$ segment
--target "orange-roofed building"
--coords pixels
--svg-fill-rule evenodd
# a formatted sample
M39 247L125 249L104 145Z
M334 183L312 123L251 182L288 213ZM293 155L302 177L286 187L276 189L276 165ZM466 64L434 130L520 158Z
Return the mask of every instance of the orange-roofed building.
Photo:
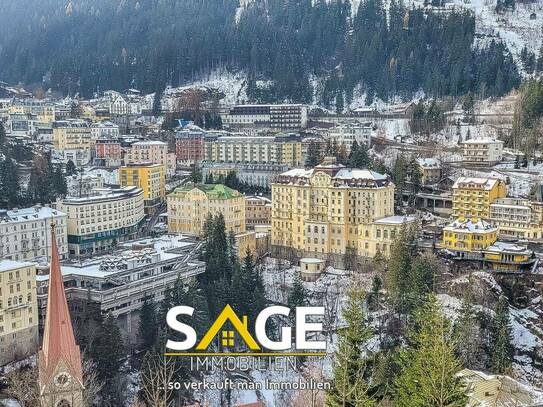
M54 227L52 225L52 245L49 280L47 309L42 347L39 353L39 383L41 407L83 407L83 377L80 350L76 343L64 288Z

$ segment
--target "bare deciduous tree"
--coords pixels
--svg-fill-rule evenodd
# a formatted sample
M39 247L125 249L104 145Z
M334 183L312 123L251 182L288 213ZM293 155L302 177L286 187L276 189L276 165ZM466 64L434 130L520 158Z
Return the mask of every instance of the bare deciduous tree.
M168 386L175 374L176 369L174 360L170 357L164 356L157 353L148 353L144 359L142 366L140 380L145 400L148 406L155 407L170 407L174 405L171 399L172 391Z
M8 387L6 392L8 396L18 401L21 407L34 407L39 405L38 373L37 368L28 366L12 371L6 375L7 383Z

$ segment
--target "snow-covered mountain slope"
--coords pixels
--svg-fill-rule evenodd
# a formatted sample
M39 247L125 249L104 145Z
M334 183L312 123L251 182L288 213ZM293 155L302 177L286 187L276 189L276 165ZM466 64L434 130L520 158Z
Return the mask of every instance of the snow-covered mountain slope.
M543 39L543 1L539 0L523 2L516 2L515 10L499 13L495 12L496 0L452 0L442 8L436 8L436 10L444 10L452 8L465 8L474 12L476 19L476 35L480 46L492 40L503 40L518 63L520 52L524 46L537 54ZM424 0L411 0L410 3L416 6L424 6Z

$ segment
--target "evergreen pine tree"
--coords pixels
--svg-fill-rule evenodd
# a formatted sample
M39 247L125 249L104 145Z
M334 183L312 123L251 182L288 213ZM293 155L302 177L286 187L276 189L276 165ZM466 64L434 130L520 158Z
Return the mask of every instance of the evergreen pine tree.
M349 157L349 165L353 168L370 168L370 159L367 153L365 146L360 146L356 140L354 140L352 145L351 150Z
M0 164L0 203L6 207L9 208L16 206L19 200L20 189L19 178L17 168L12 158L8 155Z
M59 165L55 170L52 176L52 180L55 194L56 197L62 197L66 196L67 192L67 186L65 177Z
M68 177L77 173L77 169L74 163L71 159L69 159L66 164L66 167L65 172Z
M405 226L403 226L391 246L390 255L386 277L386 285L389 295L391 304L396 312L403 313L408 310L409 283L409 278L412 261L409 232Z
M155 343L157 338L157 330L159 321L157 319L156 305L150 297L146 297L143 303L139 313L139 338L141 342L144 349L148 349L152 347Z
M0 151L3 151L4 149L4 145L6 142L6 133L3 121L1 119L0 122Z
M125 350L121 333L114 316L109 313L104 320L100 328L97 336L90 351L90 356L96 365L96 371L98 376L101 381L107 381L117 374L122 364L122 358L125 354Z
M492 321L492 331L490 351L491 359L491 364L493 372L499 374L506 374L511 365L512 361L511 329L509 315L509 310L507 298L503 295L501 295L498 301L495 315Z
M353 288L349 293L346 306L343 312L345 326L338 331L338 346L335 356L333 370L332 389L326 394L326 407L367 407L375 405L375 401L368 394L369 386L367 382L367 362L363 354L367 340L371 337L371 330L368 326L363 310L364 293L358 289Z
M293 283L289 291L287 302L288 307L292 309L306 305L306 291L304 287L301 279L299 273L295 273Z
M404 349L400 352L400 373L395 381L396 391L394 405L405 407L424 407L431 406L464 407L467 401L464 386L461 380L457 375L462 367L454 353L455 345L451 332L450 324L440 310L435 297L431 296L415 315L415 325L417 329L412 331L409 337L412 347Z
M481 369L482 365L484 349L483 348L483 337L479 323L473 307L473 296L469 291L463 299L459 315L454 326L454 331L456 339L457 350L457 354L464 367L471 369Z
M319 164L321 160L321 156L319 144L318 145L315 141L311 140L309 144L307 154L306 163L305 163L307 167L314 167Z

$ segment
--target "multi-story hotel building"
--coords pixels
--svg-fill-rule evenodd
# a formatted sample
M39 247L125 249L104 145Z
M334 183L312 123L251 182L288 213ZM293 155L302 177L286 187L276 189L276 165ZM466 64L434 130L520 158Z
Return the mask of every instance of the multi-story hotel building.
M496 199L506 197L507 193L507 187L503 180L495 178L481 178L459 177L453 185L453 211L452 215L462 221L470 219L475 222L480 219L488 221L490 218L490 206Z
M144 197L142 189L135 187L124 187L116 189L105 188L92 190L91 196L79 197L70 197L58 202L57 207L67 214L67 237L70 256L88 256L113 248L121 241L135 238L145 218L144 207Z
M253 230L256 225L271 225L271 219L272 201L264 196L247 196L245 199L245 213L246 227Z
M135 186L141 188L143 191L145 203L145 207L150 210L164 200L165 192L165 168L162 164L142 163L132 163L119 168L119 176L121 186Z
M220 184L200 184L196 185L190 184L175 189L172 193L167 196L168 216L168 227L170 232L179 232L197 236L201 235L205 221L211 216L222 214L224 218L227 230L232 231L237 234L245 231L245 197L235 190Z
M490 206L490 221L493 225L498 227L500 236L512 237L522 239L539 239L543 238L543 203L526 199L514 198L498 198Z
M36 352L38 347L38 312L36 290L36 268L33 263L12 261L13 260L0 260L0 366L4 365L13 361L24 358Z
M58 210L48 207L35 206L29 208L6 210L0 210L0 257L13 260L32 260L47 257L51 249L50 232L50 225L52 221L56 224L57 236L57 244L61 258L66 257L68 252L67 239L67 214Z
M209 162L220 163L263 164L284 164L290 167L303 165L302 142L301 137L294 135L266 136L257 136L253 137L227 135L223 136L207 136L204 143L204 159Z
M174 153L168 153L168 144L164 142L147 140L149 141L141 141L133 143L127 150L125 158L125 163L133 163L150 162L150 163L163 165L167 169L167 173L171 175L175 173L176 165L176 158Z
M307 106L296 104L281 104L277 105L238 105L230 108L228 112L221 117L224 126L233 128L258 127L282 130L293 130L305 128L307 125Z
M271 240L272 250L279 253L283 252L300 257L309 257L325 258L340 263L345 254L354 253L362 257L373 257L384 241L384 232L378 235L373 226L374 222L390 218L394 213L394 185L389 177L369 170L349 168L336 164L334 159L327 157L324 162L313 169L294 169L279 175L272 187L272 235ZM400 228L404 224L410 222L410 217L404 221L399 219L390 220L387 224ZM389 230L385 244L389 243ZM375 226L379 229L385 226Z
M462 143L463 147L463 161L481 164L493 165L501 161L503 156L503 142L499 140L488 138L484 138L480 139L473 139L467 140Z
M90 125L86 121L75 119L68 119L70 120L57 121L53 122L53 139L54 149L58 151L83 149L86 150L94 150L94 146L95 142L92 136Z

